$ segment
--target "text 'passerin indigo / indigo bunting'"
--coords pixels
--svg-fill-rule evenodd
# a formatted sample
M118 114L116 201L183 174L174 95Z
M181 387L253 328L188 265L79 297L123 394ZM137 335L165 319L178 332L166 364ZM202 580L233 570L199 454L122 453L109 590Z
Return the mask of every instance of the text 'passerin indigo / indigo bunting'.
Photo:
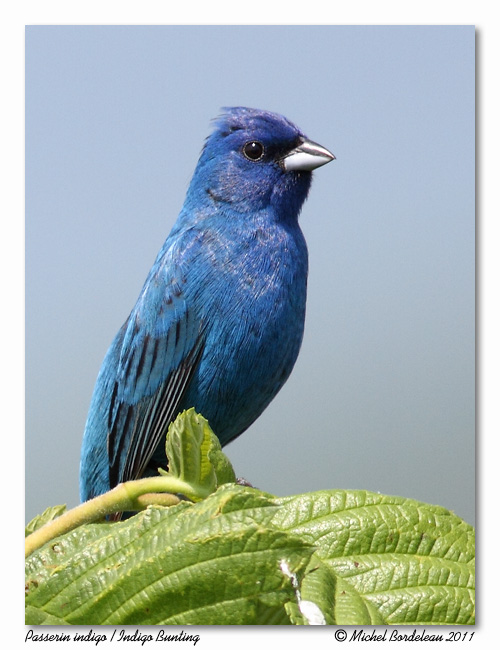
M289 377L300 349L304 326L308 264L307 247L297 219L309 191L312 170L335 159L327 149L307 139L291 122L278 114L242 107L226 109L204 146L179 217L154 262L136 304L108 350L96 382L83 439L80 472L80 489L82 502L104 492L121 482L157 472L157 468L167 465L164 446L168 426L181 410L193 407L207 419L223 446L243 433L265 409Z

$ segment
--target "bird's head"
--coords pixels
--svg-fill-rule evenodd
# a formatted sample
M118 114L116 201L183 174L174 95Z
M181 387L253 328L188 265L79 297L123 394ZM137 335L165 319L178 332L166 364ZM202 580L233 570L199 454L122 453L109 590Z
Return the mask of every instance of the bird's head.
M233 210L247 212L265 209L271 207L278 216L297 217L310 187L312 170L333 160L334 156L323 147L311 141L292 123L281 115L251 108L236 107L225 109L224 113L215 121L215 129L206 141L188 193L188 198L221 207L225 204Z

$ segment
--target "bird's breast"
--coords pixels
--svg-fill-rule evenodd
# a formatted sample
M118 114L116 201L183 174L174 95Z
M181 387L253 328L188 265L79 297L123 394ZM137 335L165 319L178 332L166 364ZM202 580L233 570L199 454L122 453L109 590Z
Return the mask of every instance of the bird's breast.
M228 318L233 313L236 317L250 320L263 319L267 321L272 314L283 313L282 318L292 317L294 311L300 312L305 304L308 260L306 244L299 228L289 228L274 224L257 224L252 228L230 232L209 232L204 239L203 245L208 262L204 284L210 296L210 302L213 308Z
M230 233L207 230L200 234L196 254L186 266L185 296L188 309L194 309L203 325L204 339L203 353L185 401L194 404L210 421L223 444L244 431L264 409L288 378L299 352L304 328L307 274L307 249L300 229L258 225L241 233L236 227Z
M209 256L213 263L203 283L206 300L203 304L204 313L203 320L208 323L207 344L209 349L225 353L224 358L238 358L238 367L255 374L261 372L265 375L281 372L281 367L295 360L301 343L304 325L306 298L307 270L307 250L301 232L289 232L282 228L258 228L229 240L226 236L218 240L216 248ZM267 362L256 370L257 360L266 358Z

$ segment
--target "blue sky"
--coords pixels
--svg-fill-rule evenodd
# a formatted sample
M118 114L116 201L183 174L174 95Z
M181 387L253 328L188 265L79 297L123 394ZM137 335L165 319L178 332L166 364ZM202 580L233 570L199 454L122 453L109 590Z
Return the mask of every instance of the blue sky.
M470 522L474 522L474 288L475 220L474 27L443 27L237 27L38 27L26 29L26 519L52 504L77 504L79 448L93 386L105 351L133 305L152 262L178 214L204 140L222 106L245 105L281 112L337 156L336 162L318 170L300 220L311 254L305 338L299 359L288 383L264 414L245 434L225 448L239 476L272 493L289 494L325 488L359 488L406 496L446 506Z

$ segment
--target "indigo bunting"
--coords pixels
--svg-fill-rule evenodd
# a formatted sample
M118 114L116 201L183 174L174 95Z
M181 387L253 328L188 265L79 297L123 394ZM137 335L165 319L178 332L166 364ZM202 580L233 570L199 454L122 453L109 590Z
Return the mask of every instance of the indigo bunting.
M97 378L84 433L80 469L80 495L83 502L106 491L121 482L157 473L157 468L168 465L164 450L166 430L178 413L192 406L207 419L223 446L244 432L269 404L291 374L303 338L308 262L307 246L297 220L310 187L312 170L335 159L327 149L309 140L295 125L280 115L261 110L239 107L225 109L204 145L179 217L155 260L133 310L111 344Z

